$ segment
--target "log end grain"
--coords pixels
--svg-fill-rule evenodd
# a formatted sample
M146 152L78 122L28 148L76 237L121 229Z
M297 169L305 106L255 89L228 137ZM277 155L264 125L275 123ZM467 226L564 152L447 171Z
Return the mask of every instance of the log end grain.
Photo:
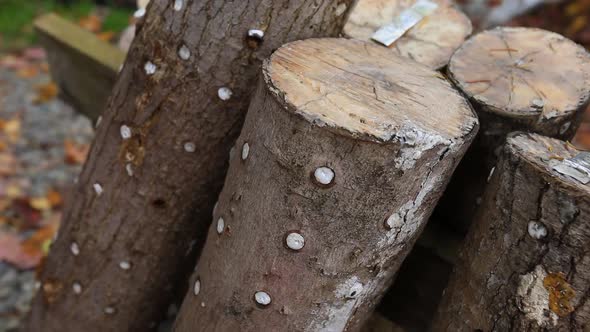
M323 126L340 133L361 139L378 142L399 141L437 141L453 140L468 135L478 123L470 106L440 74L405 58L394 56L385 48L363 41L339 39L315 39L302 42L293 42L278 50L264 66L265 78L271 89L290 111L298 114L316 125Z
M467 16L455 7L450 5L450 0L436 0L439 7L433 14L425 18L392 45L390 49L401 55L412 59L433 69L439 69L447 65L454 52L472 32L471 22ZM400 0L359 0L357 4L353 9L343 31L345 35L351 38L362 40L370 40L373 33L381 27L391 22L404 10L410 7L416 1Z
M480 33L468 40L452 57L449 66L449 74L459 87L485 111L497 114L504 117L538 122L534 127L542 127L543 123L557 121L570 118L587 103L590 96L590 56L584 48L556 33L532 28L514 28L502 27Z

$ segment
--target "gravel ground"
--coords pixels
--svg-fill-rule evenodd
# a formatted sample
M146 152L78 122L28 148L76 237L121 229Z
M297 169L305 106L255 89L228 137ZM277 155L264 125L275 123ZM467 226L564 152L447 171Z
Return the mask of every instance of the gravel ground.
M81 144L89 144L93 136L93 127L88 119L75 113L72 108L56 98L39 105L33 103L38 85L49 82L47 74L41 73L32 78L20 78L15 71L0 67L0 119L20 118L21 130L20 138L10 147L19 164L14 174L0 178L0 187L8 183L18 183L25 197L36 197L44 195L46 191L53 188L66 189L73 181L81 169L81 165L73 165L64 163L64 140L68 139ZM35 272L31 270L22 271L7 262L0 262L0 331L14 331L28 310L35 291ZM0 226L0 232L15 232L14 226L5 224ZM22 240L30 235L31 230L20 231L19 235ZM1 213L10 214L11 205Z

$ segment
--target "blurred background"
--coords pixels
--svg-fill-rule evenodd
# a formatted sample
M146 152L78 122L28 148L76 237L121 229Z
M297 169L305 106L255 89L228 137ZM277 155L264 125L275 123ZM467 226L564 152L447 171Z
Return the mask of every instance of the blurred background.
M143 14L148 1L123 0L97 1L54 0L0 0L0 331L15 330L26 311L35 289L35 269L39 268L59 225L64 194L69 186L74 183L88 152L94 134L93 129L116 77L134 35L134 25ZM498 25L511 25L537 27L557 32L585 46L590 46L590 0L555 1L529 0L463 0L456 3L472 18L476 30ZM584 123L577 138L578 147L590 147L590 126Z

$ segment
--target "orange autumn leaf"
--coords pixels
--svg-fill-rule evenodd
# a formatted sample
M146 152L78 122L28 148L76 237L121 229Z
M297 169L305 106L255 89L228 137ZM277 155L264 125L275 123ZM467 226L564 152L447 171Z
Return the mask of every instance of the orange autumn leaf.
M6 153L0 153L0 176L10 176L15 174L18 168L18 161L12 154Z
M57 206L61 205L62 201L61 195L57 191L53 190L48 190L45 196L29 198L29 205L33 208L40 211L49 210Z
M12 183L11 183L6 186L5 193L6 198L15 199L23 196L23 189L19 185Z
M31 78L35 77L39 75L39 70L38 66L30 65L20 69L17 71L17 75L21 78Z
M74 142L69 140L64 140L65 158L65 162L69 164L83 164L87 157L90 147L89 145L85 144L78 144Z
M49 64L46 62L44 62L40 64L40 70L44 73L48 73L49 71Z
M58 92L58 88L56 84L52 82L48 82L50 83L43 84L36 87L37 93L37 95L34 101L35 104L39 104L47 102L51 100L57 96Z
M29 199L29 205L33 208L40 211L44 210L48 210L51 209L51 205L49 201L46 197L34 197Z
M59 228L61 217L61 213L57 213L50 216L50 217L46 222L44 226L39 229L32 235L28 238L20 243L19 248L21 260L23 258L27 259L25 263L27 263L29 267L40 267L44 257L48 254L50 246Z
M107 42L111 41L114 38L115 34L113 31L105 31L103 32L97 33L96 36L101 40Z
M78 25L87 30L91 32L95 33L101 30L102 26L102 22L100 18L96 15L89 15L89 16L79 19L78 24Z
M20 136L21 124L20 120L18 118L14 118L10 120L6 120L0 119L0 131L4 132L8 137L10 142L14 142L17 141Z
M0 152L2 152L6 151L7 146L5 142L1 140L0 141Z
M565 8L565 14L568 16L575 16L579 14L583 11L583 6L578 2L574 2L570 4L568 4Z
M26 255L34 257L39 257L39 260L47 254L49 246L53 238L57 231L60 222L52 222L39 229L30 237L21 243L22 250Z
M569 35L574 35L579 32L587 26L588 20L586 16L578 16L573 19L573 20L569 25L566 30L566 34Z
M12 233L0 233L0 260L5 261L14 265L21 269L29 269L35 267L40 261L43 255L29 255L22 250L21 241L17 235Z
M46 197L52 207L56 207L61 205L63 201L60 193L52 189L47 192Z

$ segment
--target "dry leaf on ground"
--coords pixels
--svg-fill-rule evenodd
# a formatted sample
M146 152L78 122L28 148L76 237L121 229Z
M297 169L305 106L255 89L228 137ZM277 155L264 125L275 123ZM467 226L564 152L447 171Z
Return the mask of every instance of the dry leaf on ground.
M58 88L56 84L52 82L50 82L45 84L39 85L36 87L37 93L37 95L33 101L35 104L39 104L47 102L53 99L57 96L58 92Z
M114 38L115 34L113 31L105 31L103 32L97 33L96 36L101 40L107 42L109 42Z
M52 189L51 189L47 192L46 197L53 208L60 206L63 202L61 194L59 192Z
M34 257L39 257L39 260L47 254L51 243L58 229L59 225L60 218L60 214L55 214L47 224L39 229L30 237L21 243L21 248L24 253L29 256Z
M0 119L0 131L4 132L9 139L9 141L13 143L17 141L20 137L21 125L20 119L16 118L12 118L14 119L6 120Z
M21 244L21 241L17 235L12 233L0 233L0 260L5 261L16 266L21 269L29 269L33 268L40 262L42 255L35 254L31 255L23 251Z
M49 200L45 197L35 197L29 199L29 203L32 208L42 211L43 210L47 210L51 209L51 204Z
M14 156L12 154L8 153L0 153L0 176L8 176L13 175L15 174L18 167L18 162Z
M88 144L78 144L70 140L64 140L64 144L65 162L69 164L83 164L87 157L90 147Z
M17 75L18 77L27 79L35 77L39 75L40 71L38 66L34 65L29 65L27 66L22 68L17 71Z
M78 25L87 30L91 32L95 33L100 31L102 27L102 22L100 18L96 15L91 15L82 18L78 21Z

